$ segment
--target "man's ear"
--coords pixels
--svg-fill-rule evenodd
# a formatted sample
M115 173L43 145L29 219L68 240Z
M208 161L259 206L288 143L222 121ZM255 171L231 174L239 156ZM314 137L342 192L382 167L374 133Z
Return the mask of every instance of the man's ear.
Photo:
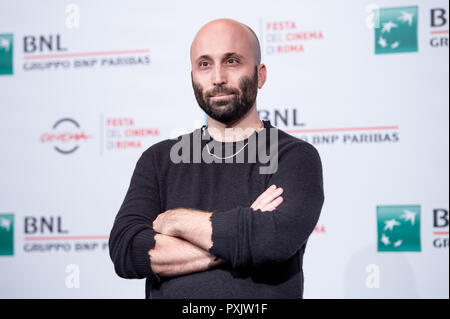
M257 66L258 72L258 87L260 90L263 86L266 80L267 73L266 66L263 64L261 64Z

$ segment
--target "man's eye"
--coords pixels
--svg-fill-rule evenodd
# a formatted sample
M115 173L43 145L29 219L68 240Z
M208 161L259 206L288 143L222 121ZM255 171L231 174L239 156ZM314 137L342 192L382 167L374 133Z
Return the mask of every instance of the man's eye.
M208 66L208 62L204 61L200 62L199 65L200 67L204 67Z
M233 58L229 59L228 58L228 63L234 64L239 62L238 61L238 60Z

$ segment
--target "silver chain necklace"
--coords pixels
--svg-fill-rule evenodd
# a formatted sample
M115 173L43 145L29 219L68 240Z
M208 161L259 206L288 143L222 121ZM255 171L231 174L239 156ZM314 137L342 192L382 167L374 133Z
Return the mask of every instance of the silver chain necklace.
M209 145L208 143L206 144L208 153L212 156L218 159L224 160L222 159L228 159L233 157L240 153L248 144L248 140L243 147L238 151L234 154L229 156L224 157L220 157L210 152ZM258 133L264 128L264 124L262 121L262 126L255 131ZM207 131L207 126L205 126L203 132L203 137L205 134L206 129Z

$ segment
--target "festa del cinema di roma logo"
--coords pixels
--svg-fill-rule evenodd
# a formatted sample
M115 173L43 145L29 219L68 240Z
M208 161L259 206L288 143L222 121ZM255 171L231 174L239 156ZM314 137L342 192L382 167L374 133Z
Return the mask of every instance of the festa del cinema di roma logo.
M14 214L0 214L0 256L10 256L14 255Z
M11 34L0 34L0 75L12 75L13 73L13 35Z
M381 8L375 11L375 15L376 27L374 28L375 32L375 54L383 54L407 52L418 52L418 39L417 35L418 23L418 6L411 6L409 7Z
M421 207L418 205L407 205L405 206L377 206L377 221L378 235L377 244L379 252L421 251L420 226L420 215Z
M42 143L48 143L53 144L54 148L58 153L67 155L75 152L79 147L81 141L86 141L92 137L91 135L87 135L81 128L80 124L75 120L71 118L62 118L55 123L52 128L54 130L51 132L46 132L41 135L40 139Z

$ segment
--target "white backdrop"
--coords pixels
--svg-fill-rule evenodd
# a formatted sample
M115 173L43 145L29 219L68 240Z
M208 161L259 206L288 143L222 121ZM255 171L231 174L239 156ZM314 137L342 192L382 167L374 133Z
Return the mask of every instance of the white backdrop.
M321 156L324 169L325 202L319 222L309 241L304 260L305 298L449 298L448 208L449 204L449 137L448 1L349 1L202 1L96 1L16 0L0 2L0 298L144 298L144 280L123 280L116 275L108 254L107 240L115 216L123 200L136 162L142 152L154 143L190 131L204 124L206 118L196 103L191 86L189 48L194 35L201 26L212 19L225 17L235 19L252 27L259 37L268 74L267 82L259 93L257 103L261 118L270 119L273 125L315 145ZM389 208L399 225L391 229L385 229ZM415 212L415 229L412 221L402 217L405 210ZM403 251L408 240L414 251Z

